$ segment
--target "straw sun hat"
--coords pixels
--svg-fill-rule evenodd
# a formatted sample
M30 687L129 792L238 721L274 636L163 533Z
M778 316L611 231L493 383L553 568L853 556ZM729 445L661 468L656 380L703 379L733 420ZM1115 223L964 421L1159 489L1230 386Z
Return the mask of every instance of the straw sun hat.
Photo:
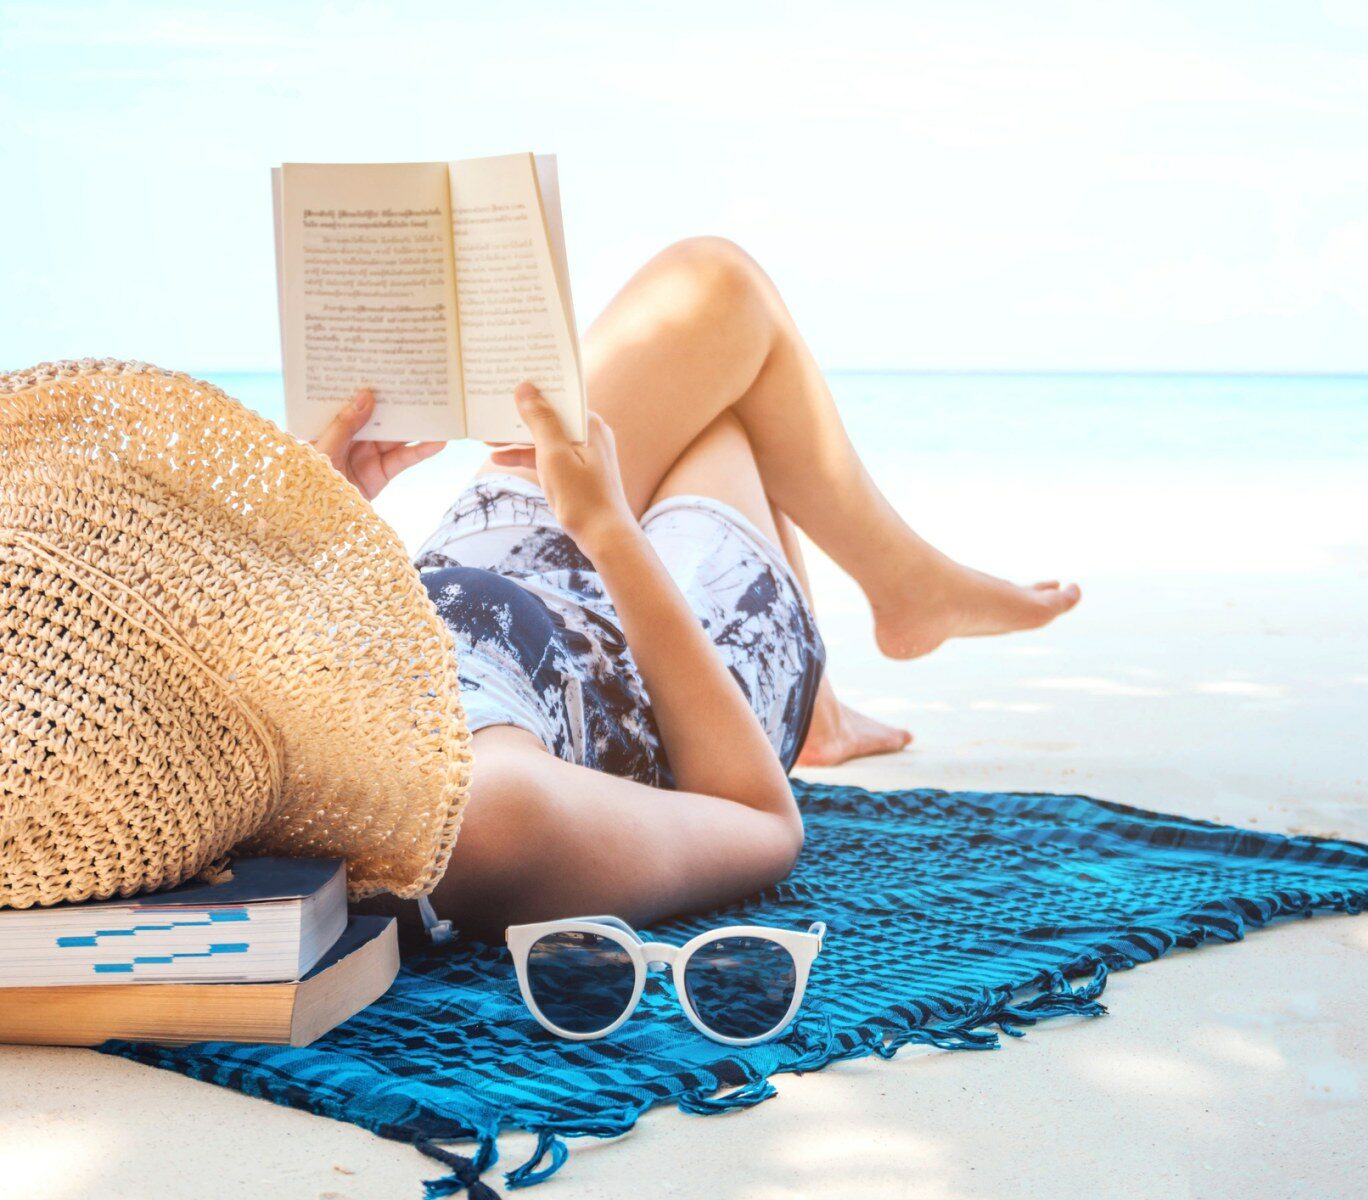
M388 891L410 897L428 893L445 870L468 793L470 754L451 641L395 534L324 457L206 383L141 364L85 360L0 376L0 908L107 898L176 884L206 869L229 851L347 858L352 898Z

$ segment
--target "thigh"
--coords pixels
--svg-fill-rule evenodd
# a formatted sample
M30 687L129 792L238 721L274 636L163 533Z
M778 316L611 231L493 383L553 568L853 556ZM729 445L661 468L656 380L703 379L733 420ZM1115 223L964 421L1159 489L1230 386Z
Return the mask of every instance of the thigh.
M775 335L777 302L759 267L738 248L720 239L700 238L677 243L654 257L627 282L580 339L588 403L614 430L626 496L639 517L675 463L719 414L725 412L750 388L765 363ZM519 469L515 473L534 482L536 473ZM488 463L481 471L504 470Z
M752 707L786 769L792 766L805 735L826 655L801 579L785 555L784 543L743 429L735 417L724 413L699 436L663 480L643 521L648 537Z
M740 512L777 547L782 549L783 543L749 440L739 419L729 411L714 419L680 455L662 479L650 499L650 506L677 496L703 496L725 503Z
M749 439L739 419L729 410L713 418L680 450L667 438L663 439L673 462L662 468L661 439L643 459L642 439L621 438L615 424L614 433L624 483L638 518L660 501L679 495L700 495L721 501L739 510L777 545L784 546ZM504 466L487 460L477 471L477 476L511 475L536 485L538 481L536 470Z
M775 334L775 315L758 266L736 246L718 238L696 238L669 246L638 271L587 330L582 345L589 403L614 429L628 498L640 515L670 469L715 417L729 409L751 387L767 359Z

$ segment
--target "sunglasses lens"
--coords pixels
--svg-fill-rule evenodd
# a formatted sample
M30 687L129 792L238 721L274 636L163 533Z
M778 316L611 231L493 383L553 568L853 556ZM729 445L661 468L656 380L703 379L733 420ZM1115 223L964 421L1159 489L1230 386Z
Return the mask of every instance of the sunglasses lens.
M529 951L526 967L528 987L539 1010L549 1022L571 1033L593 1033L611 1026L628 1007L635 987L635 967L627 951L614 940L595 933L564 930L538 938Z
M777 1030L795 995L797 967L791 953L777 942L757 937L731 937L708 942L691 956L685 968L684 982L688 1000L700 1020L714 1032L725 1037L743 1039L758 1037Z

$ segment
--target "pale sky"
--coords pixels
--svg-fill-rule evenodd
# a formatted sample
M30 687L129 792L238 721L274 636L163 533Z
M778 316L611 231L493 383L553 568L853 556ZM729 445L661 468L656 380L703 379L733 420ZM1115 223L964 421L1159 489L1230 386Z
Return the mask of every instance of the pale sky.
M115 354L193 371L279 367L268 169L280 161L433 160L531 149L559 154L573 286L582 324L653 250L690 233L724 234L748 248L774 276L823 364L831 368L1322 371L1368 371L1368 4L1290 2L1089 4L1005 3L515 3L80 3L5 0L0 9L0 369L57 357Z

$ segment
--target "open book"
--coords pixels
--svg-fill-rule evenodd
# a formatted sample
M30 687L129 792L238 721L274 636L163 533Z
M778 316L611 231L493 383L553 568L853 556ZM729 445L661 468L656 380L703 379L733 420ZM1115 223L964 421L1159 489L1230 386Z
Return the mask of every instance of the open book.
M572 440L585 440L587 415L565 253L555 157L518 154L444 163L376 164L287 164L273 171L277 261L288 429L304 440L314 439L359 386L374 389L375 412L360 437L400 441L466 438L523 443L532 440L511 399L514 387L525 378L542 390Z

